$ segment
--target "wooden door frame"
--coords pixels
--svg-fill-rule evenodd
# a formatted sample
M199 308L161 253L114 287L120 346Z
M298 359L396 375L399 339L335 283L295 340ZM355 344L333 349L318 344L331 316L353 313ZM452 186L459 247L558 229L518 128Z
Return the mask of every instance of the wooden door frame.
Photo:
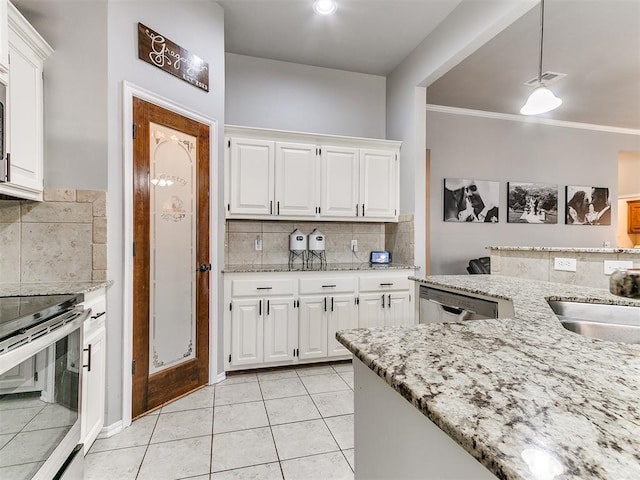
M123 316L122 339L123 343L122 398L122 428L129 426L132 420L132 387L131 364L133 356L133 258L132 254L133 236L133 141L132 136L133 114L133 96L203 124L209 126L210 162L210 210L209 214L210 242L210 261L212 266L209 287L210 291L209 302L209 375L208 383L212 384L224 378L224 373L218 375L217 361L219 328L218 317L219 293L222 289L219 274L220 270L217 253L220 241L217 234L220 222L218 195L222 183L218 177L218 120L207 117L127 81L122 82L123 99L123 129L122 133L123 143L123 214L124 218L123 233Z

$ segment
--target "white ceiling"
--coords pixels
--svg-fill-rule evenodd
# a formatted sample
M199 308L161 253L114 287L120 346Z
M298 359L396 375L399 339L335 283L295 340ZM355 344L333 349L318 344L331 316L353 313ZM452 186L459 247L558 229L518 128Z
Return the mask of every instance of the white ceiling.
M336 69L386 76L459 4L461 0L337 0L338 8L335 14L330 16L318 16L312 10L313 0L218 0L225 13L225 48L226 52Z
M336 69L386 76L459 4L461 0L338 0L338 11L331 17L319 17L312 12L312 0L218 0L225 11L225 40L227 52ZM565 102L559 109L543 116L561 120L640 129L640 0L545 0L545 32L544 69L569 74L550 88ZM516 113L532 89L522 84L537 75L539 39L539 6L530 11L430 86L427 97L429 103L503 113Z

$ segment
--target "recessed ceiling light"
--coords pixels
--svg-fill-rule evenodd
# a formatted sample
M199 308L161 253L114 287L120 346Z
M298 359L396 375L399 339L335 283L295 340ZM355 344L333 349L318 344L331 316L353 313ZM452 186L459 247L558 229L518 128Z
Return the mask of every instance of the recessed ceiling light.
M316 13L320 15L329 15L334 13L337 8L337 3L333 0L315 0L314 5L313 3L313 8Z

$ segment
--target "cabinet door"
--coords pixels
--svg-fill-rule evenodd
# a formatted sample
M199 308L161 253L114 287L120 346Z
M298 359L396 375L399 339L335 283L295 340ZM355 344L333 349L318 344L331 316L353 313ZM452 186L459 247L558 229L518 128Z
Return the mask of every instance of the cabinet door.
M231 363L233 366L254 364L263 362L263 319L262 310L264 305L262 299L241 299L243 300L232 300L231 319Z
M318 192L317 158L315 145L292 143L285 143L277 142L276 146L275 167L275 202L274 213L278 215L313 217L319 205Z
M369 293L359 295L358 320L358 326L361 328L367 328L371 327L384 326L384 310L382 305L382 301L386 301L386 295L379 293Z
M269 215L273 213L274 185L274 142L262 140L231 138L230 143L229 172L229 197L228 214L234 214Z
M9 136L7 150L10 155L10 168L9 183L25 189L35 195L41 195L43 187L43 77L42 60L26 42L10 29L9 34L9 50L11 57L11 63L9 75L9 85L7 90L8 102L7 109L8 117L7 128Z
M83 369L82 392L81 438L84 445L84 455L88 452L104 424L106 369L106 330L103 319L101 324L84 338L85 362Z
M300 296L299 321L299 359L303 360L308 359L323 358L327 356L327 317L326 313L327 301L327 296Z
M345 295L336 295L331 297L329 301L330 305L328 315L328 356L337 356L348 355L350 352L340 343L335 339L335 335L338 330L352 329L358 327L358 318L355 300L355 295L351 294Z
M636 234L640 233L640 201L629 201L628 204L628 234Z
M385 325L392 326L402 326L400 325L408 326L413 325L412 305L411 305L409 292L395 292L386 294Z
M7 0L0 0L0 78L2 78L6 81L5 74L9 71L8 60L8 22L7 17L8 13L7 4Z
M361 187L360 185L362 207L361 213L364 212L364 217L381 218L395 218L397 214L397 193L396 189L397 181L397 157L396 152L392 151L360 149Z
M359 203L359 164L358 149L339 147L321 146L321 217L355 217L360 214Z
M266 299L266 307L264 325L264 362L281 362L294 360L294 351L297 345L297 317L296 317L292 298L288 299Z

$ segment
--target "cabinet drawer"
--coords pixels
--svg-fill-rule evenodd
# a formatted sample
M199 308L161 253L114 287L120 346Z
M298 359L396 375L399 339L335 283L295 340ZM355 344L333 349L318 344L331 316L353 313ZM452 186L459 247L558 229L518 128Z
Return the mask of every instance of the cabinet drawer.
M359 287L360 291L398 290L406 290L412 288L412 281L408 279L408 276L404 277L400 276L364 276L359 278Z
M318 293L323 294L327 293L348 292L355 292L356 281L356 277L340 277L336 278L318 278L300 279L300 294L313 294Z
M294 295L294 280L290 279L272 279L266 280L233 280L232 282L231 293L233 297L242 296L285 295Z

